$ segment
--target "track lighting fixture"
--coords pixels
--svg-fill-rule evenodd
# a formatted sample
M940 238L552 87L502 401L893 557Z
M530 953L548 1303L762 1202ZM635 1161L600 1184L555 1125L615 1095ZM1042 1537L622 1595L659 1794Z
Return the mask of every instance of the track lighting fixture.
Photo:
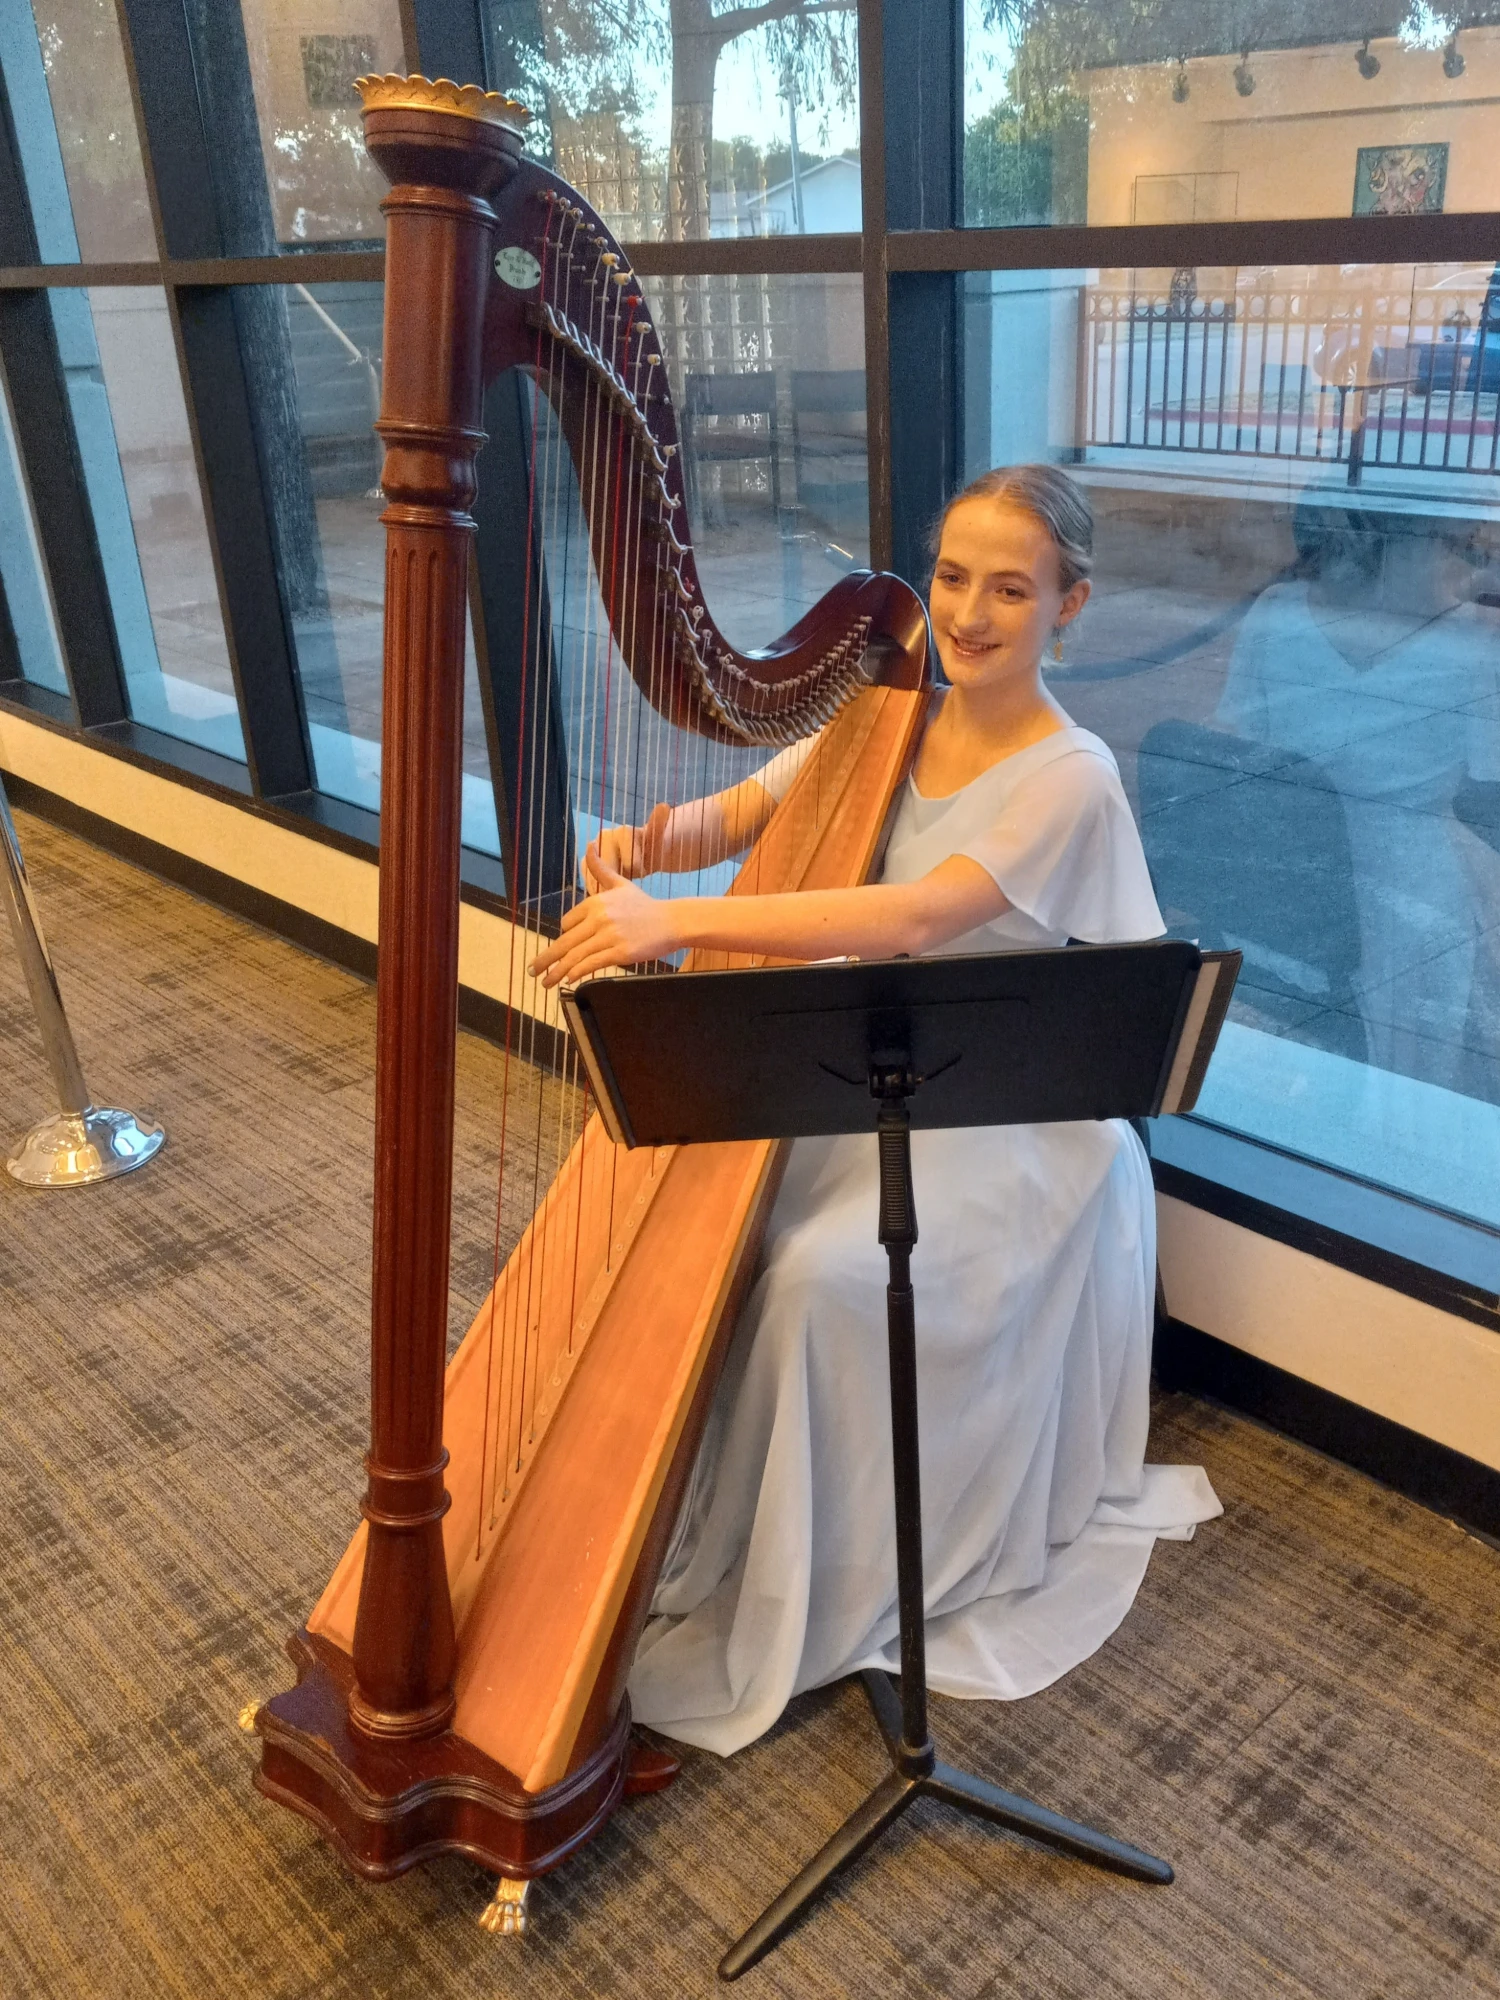
M1233 71L1235 86L1239 95L1246 98L1253 94L1256 87L1256 81L1250 67L1250 57L1251 47L1248 42L1243 48L1240 62Z
M1371 80L1380 73L1381 65L1380 60L1371 53L1369 36L1367 36L1355 56L1356 64L1361 75L1366 81Z
M1177 72L1172 85L1172 100L1179 104L1186 102L1191 91L1186 71L1185 57L1180 56L1178 60Z
M1442 64L1444 75L1451 80L1456 79L1464 74L1466 66L1465 60L1457 46L1457 32L1455 31L1444 50Z

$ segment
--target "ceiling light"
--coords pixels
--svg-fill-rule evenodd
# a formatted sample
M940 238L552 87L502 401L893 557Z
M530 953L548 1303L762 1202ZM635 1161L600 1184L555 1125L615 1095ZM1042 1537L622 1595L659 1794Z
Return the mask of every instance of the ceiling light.
M1445 76L1451 80L1456 79L1464 74L1466 66L1464 58L1457 46L1457 33L1455 32L1444 50L1442 67Z
M1179 57L1177 72L1172 85L1172 95L1174 102L1181 104L1187 101L1190 93L1190 88L1186 71L1185 57ZM1460 72L1448 72L1455 75ZM1460 58L1460 71L1462 66Z
M1367 36L1355 56L1356 64L1361 75L1366 80L1370 80L1380 73L1381 66L1380 60L1370 52L1370 38Z
M1254 93L1256 82L1250 67L1250 47L1248 43L1243 47L1241 60L1233 72L1236 90L1240 96L1247 98Z

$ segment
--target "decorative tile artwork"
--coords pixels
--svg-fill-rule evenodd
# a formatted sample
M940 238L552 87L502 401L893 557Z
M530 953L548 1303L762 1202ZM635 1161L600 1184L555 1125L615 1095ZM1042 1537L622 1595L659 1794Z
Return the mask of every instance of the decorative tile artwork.
M1447 142L1359 148L1357 155L1353 214L1408 215L1442 213L1449 147Z
M375 43L369 36L314 34L302 36L300 45L307 103L312 108L352 111L357 109L358 97L354 84L355 77L378 70L378 58Z

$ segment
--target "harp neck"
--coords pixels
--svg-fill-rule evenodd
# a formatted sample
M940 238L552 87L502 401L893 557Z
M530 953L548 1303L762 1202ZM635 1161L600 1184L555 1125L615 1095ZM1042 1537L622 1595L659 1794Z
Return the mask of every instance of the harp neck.
M613 641L645 697L674 723L718 741L780 745L810 734L872 680L915 688L926 676L926 622L920 598L898 577L860 572L842 579L810 613L770 646L750 652L735 647L718 627L705 600L689 526L682 444L663 348L637 276L600 218L566 184L536 163L523 159L497 198L496 273L485 314L484 367L487 379L515 367L532 377L552 405L571 454Z

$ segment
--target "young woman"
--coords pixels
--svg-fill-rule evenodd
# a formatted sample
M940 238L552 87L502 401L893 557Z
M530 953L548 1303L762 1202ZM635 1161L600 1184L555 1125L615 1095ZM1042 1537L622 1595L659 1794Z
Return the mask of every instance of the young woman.
M922 1238L915 1253L929 1682L950 1695L1010 1698L1040 1690L1096 1649L1127 1613L1158 1535L1182 1539L1220 1507L1200 1469L1144 1467L1155 1256L1153 1192L1143 1148L1123 1122L917 1132L912 1151ZM951 503L942 520L929 603L947 689L935 700L877 884L849 890L656 901L629 878L698 867L747 846L785 791L805 751L787 751L735 789L606 833L587 858L593 888L534 966L549 985L699 945L806 959L962 952L1151 938L1163 930L1135 826L1109 748L1073 723L1041 682L1043 652L1088 599L1093 525L1083 492L1058 469L1037 464L984 474ZM874 1136L797 1141L770 1221L761 1271L742 1317L629 1687L636 1719L678 1739L728 1754L768 1729L794 1694L868 1666L898 1664L883 1255L875 1236L878 1176Z

